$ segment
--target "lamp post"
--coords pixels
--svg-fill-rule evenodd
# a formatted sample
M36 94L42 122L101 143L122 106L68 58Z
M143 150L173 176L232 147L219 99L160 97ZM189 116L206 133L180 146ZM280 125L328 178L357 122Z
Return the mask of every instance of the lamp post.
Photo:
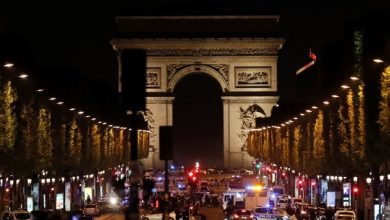
M373 203L372 199L373 197L371 187L372 179L370 176L366 178L367 187L365 195L365 219L368 220L372 220L372 203Z
M385 178L384 174L380 174L379 179L380 180L378 188L379 202L379 215L380 217L378 218L382 219L382 213L383 213L382 209L383 209L385 200L383 192L383 182Z
M386 194L387 198L385 198L389 200L388 196L389 198L390 189L390 173L388 174L387 175L387 187Z
M358 182L358 178L359 177L355 176L353 178L353 184L352 191L353 199L354 207L353 207L355 210L357 214L358 206L358 199L359 191Z

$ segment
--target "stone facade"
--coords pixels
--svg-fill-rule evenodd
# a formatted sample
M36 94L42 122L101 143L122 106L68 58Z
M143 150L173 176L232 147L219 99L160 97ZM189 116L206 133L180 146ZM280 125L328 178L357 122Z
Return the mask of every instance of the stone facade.
M184 77L190 74L199 73L207 74L214 78L220 85L223 92L222 98L223 104L224 154L220 156L224 158L224 167L229 168L235 168L250 167L253 159L246 153L244 145L248 129L254 128L256 117L270 117L272 108L278 102L277 89L277 64L278 52L284 43L283 39L274 38L232 39L206 39L117 39L112 41L113 48L118 51L119 79L121 75L120 51L126 49L147 49L147 110L146 114L149 126L152 132L151 139L151 150L148 158L143 160L146 167L163 167L163 162L159 160L159 141L158 127L165 125L174 125L172 104L174 99L172 95L178 82Z

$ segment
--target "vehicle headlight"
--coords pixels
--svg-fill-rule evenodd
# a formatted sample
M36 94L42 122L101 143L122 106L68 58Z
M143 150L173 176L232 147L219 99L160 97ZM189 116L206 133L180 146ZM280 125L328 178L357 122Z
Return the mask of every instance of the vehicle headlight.
M117 203L117 198L113 197L112 196L109 200L110 204L112 205L116 205Z

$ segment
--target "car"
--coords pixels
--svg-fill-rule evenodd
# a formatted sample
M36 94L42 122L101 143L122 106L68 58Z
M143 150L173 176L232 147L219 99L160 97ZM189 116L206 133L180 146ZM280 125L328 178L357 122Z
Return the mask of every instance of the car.
M92 204L87 204L83 209L83 214L86 216L97 216L101 215L101 210L98 204L94 203L90 203Z
M275 208L274 210L273 208L274 219L279 220L291 220L292 218L293 217L289 215L285 209L279 208Z
M148 214L142 215L140 219L143 220L159 220L163 219L163 214L160 210L157 210L153 211L154 212ZM176 219L176 215L175 212L170 212L169 215L169 220L174 220Z
M356 215L354 211L350 209L339 209L341 210L337 210L334 215L334 220L356 220Z
M230 219L234 220L238 219L236 220L249 219L254 219L254 215L253 214L250 210L246 209L238 209L233 212L233 213L230 217Z
M276 206L278 208L283 208L285 209L288 205L288 199L281 198L277 201Z
M269 207L257 207L252 210L253 216L254 214L253 220L257 220L270 218L273 217L273 209Z
M267 220L271 219L280 220L291 220L292 218L287 212L286 210L279 208L273 208L275 209L268 207L258 207L252 210L253 214L254 215L252 219L255 220Z
M31 213L27 211L21 210L16 210L12 211L3 211L1 215L1 220L31 220Z

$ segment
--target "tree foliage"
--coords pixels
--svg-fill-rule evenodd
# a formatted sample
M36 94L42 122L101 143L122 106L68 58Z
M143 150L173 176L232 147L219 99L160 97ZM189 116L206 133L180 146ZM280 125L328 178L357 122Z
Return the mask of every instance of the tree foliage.
M15 104L17 100L17 94L10 80L5 83L5 84L1 85L0 90L1 88L0 95L0 150L2 153L6 153L12 150L15 144L15 141L17 129L17 120L15 110Z

